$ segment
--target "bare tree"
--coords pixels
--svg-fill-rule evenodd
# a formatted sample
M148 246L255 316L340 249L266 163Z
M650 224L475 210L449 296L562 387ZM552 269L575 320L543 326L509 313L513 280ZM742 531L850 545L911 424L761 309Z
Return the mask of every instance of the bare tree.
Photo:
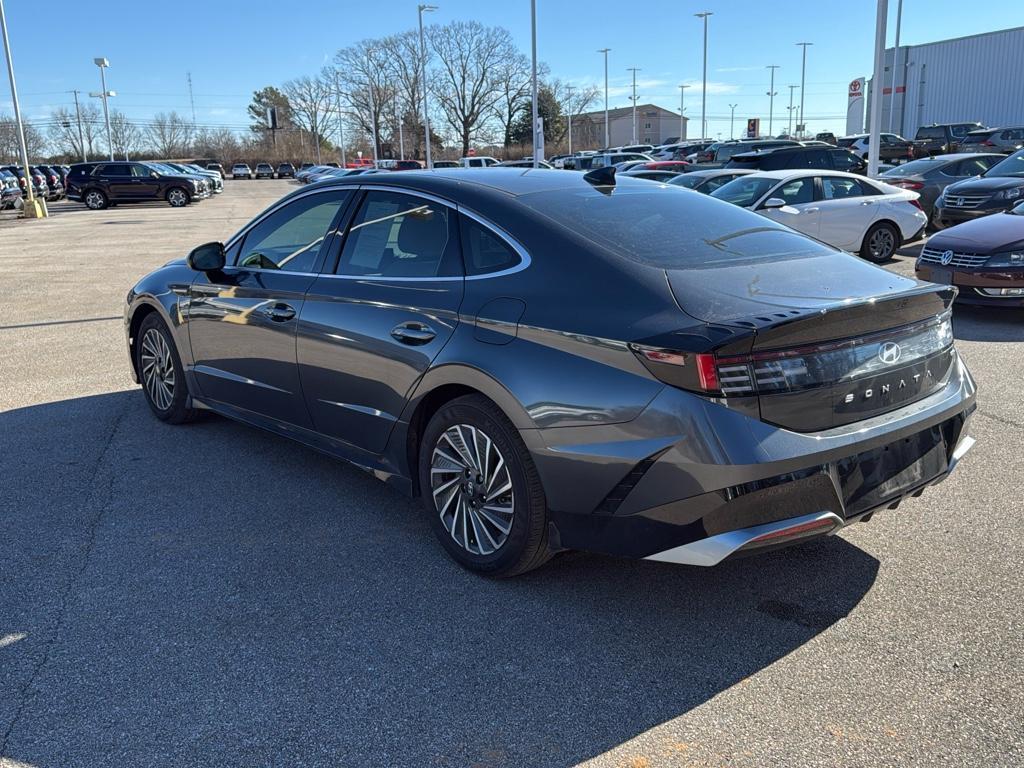
M0 113L0 162L7 163L20 164L20 144L17 129L17 124L13 117ZM30 161L41 158L46 148L46 140L42 132L31 124L23 121L23 126L27 153Z
M145 137L141 129L121 112L114 110L110 114L111 140L115 157L122 157L127 160L132 155L137 155L143 150Z
M419 39L417 31L409 31L387 37L379 42L379 47L385 58L387 71L394 93L394 111L402 128L407 155L414 158L418 157L421 153L424 135L422 119L422 81L421 76Z
M315 152L316 162L320 162L321 139L332 130L327 120L332 107L333 88L329 79L323 75L315 77L303 76L284 83L283 90L293 111L291 117L297 125L309 132L312 136Z
M394 123L396 86L392 81L392 71L389 67L391 55L381 40L364 40L352 46L339 50L334 58L337 81L343 94L343 111L350 121L355 121L356 136L349 136L350 141L365 137L370 137L370 142L377 141L379 152L381 126Z
M483 133L500 97L499 80L502 64L519 54L508 30L498 27L486 27L475 20L431 27L429 31L430 43L439 61L438 69L431 74L431 89L446 122L456 133L464 154L468 152L471 142Z
M512 129L521 111L530 107L529 97L531 92L532 72L531 61L524 55L518 51L497 66L495 82L499 95L494 109L503 134L503 146L507 149L513 144Z
M571 116L580 115L597 100L601 92L600 88L594 85L584 86L578 86L563 82L556 78L545 82L544 87L549 90L554 100L561 108L564 118L549 130L549 126L544 124L546 139L552 144L560 144L566 137ZM575 127L574 123L574 138L576 138Z
M176 112L158 113L153 117L147 130L148 137L154 151L160 158L171 158L182 157L188 153L193 130L192 124Z
M81 159L83 155L83 141L85 146L85 156L94 158L99 152L97 142L102 124L102 112L95 103L82 103L79 112L81 119L81 141L80 139L78 117L74 110L63 107L57 108L51 113L48 136L55 149L74 158Z

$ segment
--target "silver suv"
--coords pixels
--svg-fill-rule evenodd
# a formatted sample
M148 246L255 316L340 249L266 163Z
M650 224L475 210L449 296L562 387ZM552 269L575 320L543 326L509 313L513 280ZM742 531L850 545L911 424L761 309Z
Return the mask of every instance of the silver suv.
M960 151L979 153L1000 152L1006 154L1011 154L1024 148L1024 127L1010 127L1008 128L994 128L970 131L961 143Z

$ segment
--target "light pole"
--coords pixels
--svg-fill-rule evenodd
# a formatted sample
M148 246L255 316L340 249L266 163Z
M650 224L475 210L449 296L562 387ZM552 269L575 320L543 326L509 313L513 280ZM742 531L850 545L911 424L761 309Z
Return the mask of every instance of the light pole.
M900 38L902 11L903 0L898 0L898 6L896 24L894 50L892 64L892 71L890 95L890 107L888 125L888 131L892 133L895 107L896 83L896 64L900 42Z
M418 9L420 54L420 76L422 87L422 105L425 136L425 164L427 169L432 169L431 150L431 132L429 122L427 99L426 68L426 53L423 23L423 13L436 11L438 7L433 5L419 4Z
M567 95L566 99L568 108L568 128L567 132L568 136L568 154L572 156L572 122L573 118L572 95L573 88L567 85L566 89Z
M531 0L531 74L532 102L531 106L532 116L532 143L533 147L532 158L533 168L539 168L539 154L541 153L539 141L540 137L538 113L537 59L536 30L536 0Z
M794 95L794 90L800 86L795 85L789 85L788 87L790 91L790 98L788 110L789 116L789 121L787 133L787 137L791 138L793 134L792 130L793 114L794 107L793 103Z
M735 108L739 105L733 104L729 104L731 112L730 117L730 140L734 139L734 132L733 128L734 124L734 116Z
M108 93L105 83L105 69L109 67L109 62L106 58L100 57L96 57L93 62L99 67L101 76L101 90L107 137L108 142L109 158L112 162L114 159L114 154L111 139L111 132L108 107L107 101ZM108 95L114 95L112 91Z
M779 68L779 65L768 65L767 67L771 72L770 88L769 89L768 94L770 98L769 115L769 127L768 134L770 138L774 136L772 127L773 121L773 108L774 96L778 94L774 90L774 78L775 70Z
M632 104L632 142L635 146L637 139L636 105L637 101L636 90L636 72L641 70L638 68L633 68L627 68L627 71L632 71L632 94L631 98Z
M86 147L84 143L84 136L82 126L81 114L78 99L79 90L72 90L74 98L79 139L82 153L82 161L87 163L87 154Z
M799 109L799 121L797 127L797 131L800 136L803 136L806 130L804 114L805 88L806 57L807 47L814 44L810 42L800 42L795 45L802 47L802 58L801 81L800 87L801 93L801 97Z
M609 132L609 117L608 94L608 55L610 48L598 49L598 52L604 54L604 69L605 75L604 98L604 119L605 127L604 148L607 149L610 143Z
M868 163L867 176L874 177L878 172L880 149L881 115L881 106L883 102L882 87L884 79L884 58L888 5L888 0L877 0L874 62L870 103L869 107L870 113L868 152Z
M685 89L686 89L692 86L685 84L680 84L680 142L682 142L685 137L686 131L684 113L684 99Z
M705 138L707 134L706 109L707 64L707 47L708 25L708 18L713 12L704 11L693 15L703 20L703 64L702 97L701 128L702 132L701 139Z
M341 167L346 168L346 161L344 135L343 118L341 103L342 94L340 90L339 79L339 71L335 68L334 75L334 80L336 100L336 105L338 116L339 144L340 148Z
M26 190L28 201L25 206L24 215L31 215L36 218L40 218L46 215L45 205L36 202L33 189L33 178L29 166L26 146L14 71L7 30L6 19L2 0L0 0L0 33L2 33L3 43L11 90L13 107L19 142L20 157L25 174Z

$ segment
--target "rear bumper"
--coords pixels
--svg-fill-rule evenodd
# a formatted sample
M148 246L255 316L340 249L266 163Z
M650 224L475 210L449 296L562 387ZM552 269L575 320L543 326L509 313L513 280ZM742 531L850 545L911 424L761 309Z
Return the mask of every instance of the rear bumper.
M974 408L975 385L960 359L942 390L899 410L847 426L810 434L791 432L668 387L632 422L618 425L523 431L534 457L548 496L552 546L708 566L741 551L780 545L833 532L880 509L897 507L907 496L915 496L947 477L973 442L967 435L969 417Z

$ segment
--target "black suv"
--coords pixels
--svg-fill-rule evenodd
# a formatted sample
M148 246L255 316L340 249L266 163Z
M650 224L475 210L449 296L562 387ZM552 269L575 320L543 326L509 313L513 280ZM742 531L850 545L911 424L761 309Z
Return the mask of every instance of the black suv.
M295 167L290 163L280 163L277 168L277 175L278 179L287 178L295 178Z
M209 182L199 177L176 173L166 166L154 166L138 162L114 162L78 163L72 166L68 179L67 197L84 203L90 209L97 210L120 203L164 200L173 207L182 207L193 201L210 197Z
M865 173L867 165L863 159L847 149L816 146L785 146L732 155L725 167L730 168L765 171L791 169L816 168L857 173Z
M914 146L914 156L919 158L929 156L952 153L960 151L960 144L966 137L969 132L986 128L980 123L963 122L965 123L941 124L934 124L930 126L923 126L918 129L913 142Z

